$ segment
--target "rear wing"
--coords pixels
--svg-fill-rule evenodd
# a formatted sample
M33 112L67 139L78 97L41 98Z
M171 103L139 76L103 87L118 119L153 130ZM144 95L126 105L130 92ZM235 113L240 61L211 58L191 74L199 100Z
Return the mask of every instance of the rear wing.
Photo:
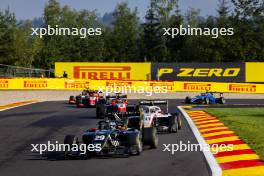
M168 100L143 100L145 101L140 101L139 104L139 106L155 106L162 105L166 105L166 109L168 113Z
M123 95L117 94L116 95L112 95L106 96L107 99L116 98L127 98L127 95Z
M168 101L166 100L143 100L145 101L141 101L140 100L139 105L147 105L151 106L158 105L168 105Z
M117 115L128 116L135 116L140 114L139 107L136 105L127 105L126 110L126 112L118 112L118 108L116 107L111 106L113 105L106 105L105 108L106 108L105 111L105 116L117 114Z
M221 96L219 97L223 97L224 93L222 92L215 92L217 91L213 92L208 91L205 93L217 93Z

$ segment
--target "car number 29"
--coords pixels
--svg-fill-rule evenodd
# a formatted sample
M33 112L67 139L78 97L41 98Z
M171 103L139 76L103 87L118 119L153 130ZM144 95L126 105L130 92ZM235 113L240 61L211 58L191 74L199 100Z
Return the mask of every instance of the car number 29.
M105 138L105 136L103 135L96 135L94 140L104 140Z

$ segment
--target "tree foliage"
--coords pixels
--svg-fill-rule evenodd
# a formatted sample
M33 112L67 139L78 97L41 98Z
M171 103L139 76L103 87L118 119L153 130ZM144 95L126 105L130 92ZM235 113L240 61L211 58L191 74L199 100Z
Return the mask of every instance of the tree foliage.
M263 1L257 0L218 0L217 15L213 16L201 17L199 9L190 8L184 15L179 8L179 0L151 0L144 19L139 19L137 9L130 9L127 3L121 3L117 5L114 11L106 14L101 18L97 11L92 11L84 9L78 11L73 9L68 6L63 6L56 0L49 0L43 11L43 16L37 19L21 21L16 20L15 15L8 9L0 12L0 63L5 64L29 67L48 68L53 68L55 61L91 61L136 62L140 61L163 62L223 62L264 61L264 5ZM197 36L193 35L177 36L173 38L163 35L164 31L163 28L169 27L178 28L181 26L187 26L205 28L234 28L234 36L219 36L217 39L210 36ZM54 27L82 28L85 27L102 28L102 35L88 36L84 39L74 35L58 36L55 35L51 36L46 35L42 38L31 35L32 31L31 28L36 26L46 28L49 26Z

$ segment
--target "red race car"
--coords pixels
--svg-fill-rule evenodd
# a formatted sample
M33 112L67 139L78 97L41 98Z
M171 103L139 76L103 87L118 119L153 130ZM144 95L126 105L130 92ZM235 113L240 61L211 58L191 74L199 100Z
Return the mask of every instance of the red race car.
M76 104L77 107L95 107L98 100L102 97L100 92L93 90L85 89L87 90L84 90L81 94L76 96L77 97L71 96L70 95L69 104Z
M116 95L108 96L107 95L105 99L100 99L97 104L96 110L96 114L97 118L112 117L114 116L114 114L120 115L122 116L132 113L138 112L138 105L133 104L129 104L127 99L127 95L123 95L117 94Z

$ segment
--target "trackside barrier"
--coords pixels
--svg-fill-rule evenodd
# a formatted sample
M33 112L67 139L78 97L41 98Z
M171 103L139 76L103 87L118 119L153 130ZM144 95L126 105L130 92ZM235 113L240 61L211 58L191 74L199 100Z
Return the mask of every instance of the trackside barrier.
M61 79L57 78L53 79L39 78L40 79L22 78L16 79L0 79L0 90L81 90L86 88L95 89L101 89L118 87L125 87L129 89L134 89L138 90L143 88L146 89L150 88L155 89L159 89L166 90L170 92L202 92L209 91L213 92L251 93L264 93L264 84L238 83L199 82L180 82L176 81L172 82L158 81L127 81L105 80L93 80L71 79Z
M115 62L60 62L56 62L55 65L55 76L58 77L62 77L64 73L67 73L67 78L74 79L78 79L99 80L150 80L151 78L151 63L147 62L136 63L130 62L117 63Z

